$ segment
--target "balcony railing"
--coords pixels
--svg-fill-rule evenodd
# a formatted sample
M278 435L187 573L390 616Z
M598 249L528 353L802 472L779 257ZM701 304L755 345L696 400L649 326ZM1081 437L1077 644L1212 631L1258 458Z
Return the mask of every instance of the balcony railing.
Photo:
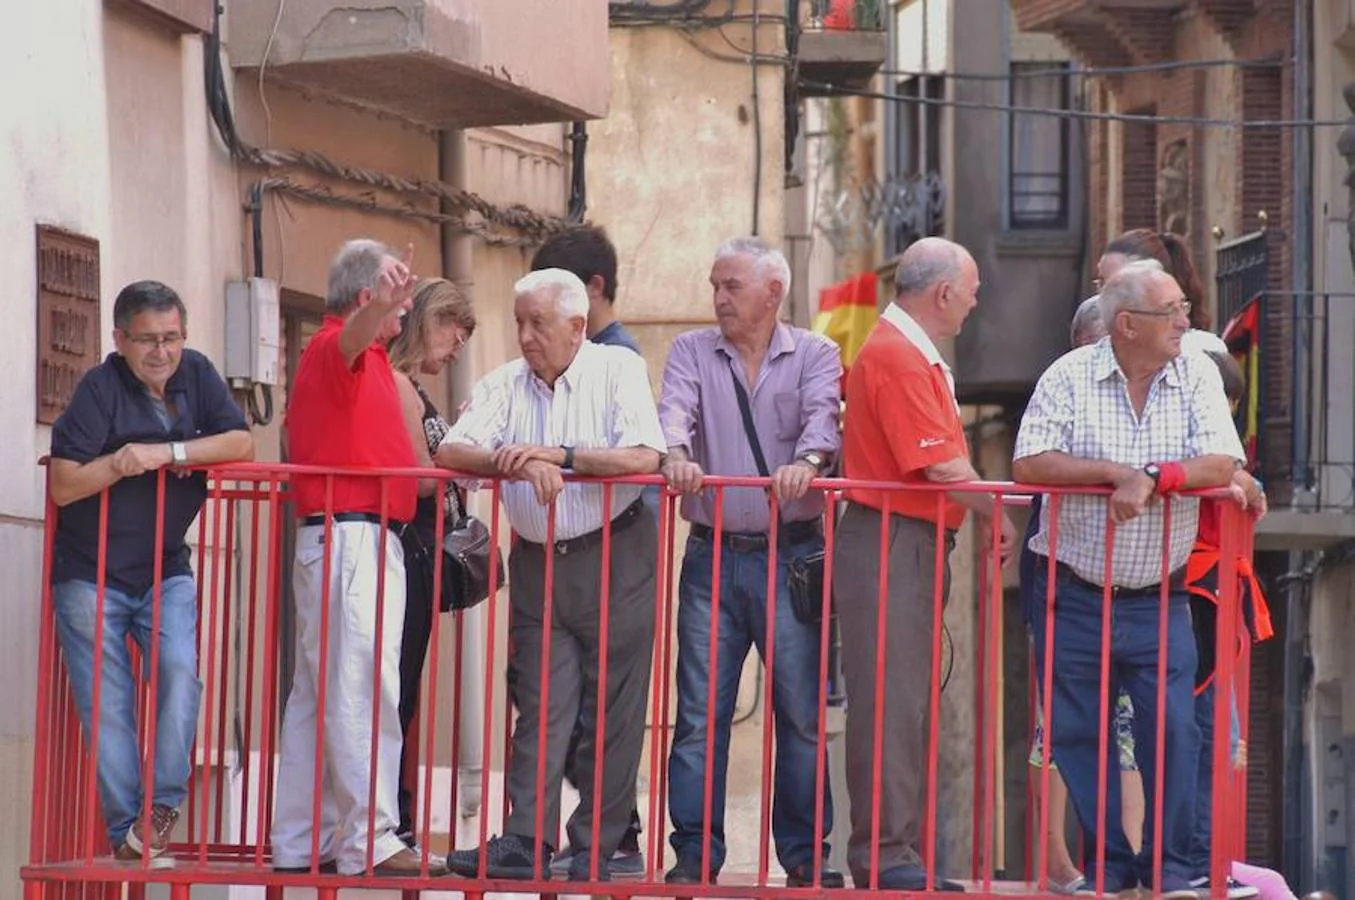
M509 742L506 699L498 693L501 646L494 637L507 616L541 615L545 635L552 633L553 580L564 578L566 550L551 551L556 520L553 507L548 512L545 542L524 548L520 540L513 551L526 553L522 567L509 560L509 571L524 579L533 572L541 580L533 589L510 585L511 603L499 594L497 571L491 566L486 635L437 614L437 593L432 597L430 653L415 721L404 738L414 764L405 768L406 784L416 798L415 825L423 868L396 877L374 878L374 812L366 812L364 861L335 873L330 860L322 858L321 831L325 816L335 811L321 806L322 755L294 757L304 771L289 771L279 757L279 711L285 695L291 648L280 627L289 606L282 586L288 583L283 524L295 511L291 509L291 480L301 474L383 480L381 496L388 497L388 488L410 478L427 478L431 470L354 471L244 464L209 472L209 498L198 523L196 565L198 655L202 683L202 713L192 756L199 772L189 783L184 816L172 836L169 853L176 863L171 868L153 864L149 857L123 861L109 857L99 809L96 770L85 731L99 735L99 714L94 715L92 729L81 728L62 642L58 641L51 587L43 589L37 685L34 791L30 810L30 864L22 870L26 899L85 896L84 888L97 885L101 897L120 882L133 885L134 897L149 883L170 884L173 900L188 900L192 885L268 885L271 896L281 897L283 887L317 887L321 898L334 900L340 887L385 888L406 891L431 889L463 892L470 898L510 889L508 882L488 878L482 855L477 870L462 877L433 877L429 850L451 844L454 848L483 844L488 835L502 829L510 801L504 793L501 768L511 745L520 753L535 748L536 777L523 776L508 789L515 792L514 802L534 801L536 833L557 848L562 844L553 824L541 818L545 793L559 791L558 771L547 785L544 764L547 736L558 746L559 723L546 725L546 693L553 675L543 676L536 699L542 715L537 729L531 729L535 716L517 719L517 728L540 736L541 744ZM918 492L935 498L939 524L947 489L989 496L1000 511L1023 503L1033 489L1008 483L975 483L966 485L906 485L817 480L813 486L825 492L828 512L820 522L825 549L822 593L806 601L818 609L808 626L819 649L809 675L815 723L799 739L808 741L818 774L799 784L805 811L818 831L827 832L827 755L840 751L829 748L827 722L830 691L828 650L834 621L855 604L858 645L843 648L877 662L862 664L859 688L874 682L876 696L911 681L918 685L920 720L913 732L917 742L919 808L912 811L922 825L917 844L924 860L936 861L942 752L946 771L972 772L972 856L968 865L952 862L985 895L1048 895L1048 845L1040 841L1041 853L1027 852L1025 868L999 863L1000 836L1006 828L1000 798L1030 791L1032 796L1048 796L1050 769L1028 774L1024 765L1010 771L1004 766L1003 680L1015 677L1005 656L1003 574L994 551L1002 537L996 527L975 529L976 567L980 573L972 646L954 645L954 657L974 672L975 693L946 694L947 705L975 719L973 737L967 746L940 746L943 676L946 558L942 546L949 540L942 524L924 529L935 543L933 585L909 600L894 597L895 582L920 576L911 568L900 578L890 577L890 540L881 532L877 558L871 542L847 546L853 555L845 556L835 539L847 527L831 512L849 489L871 489L881 492L884 517L909 494L918 503ZM760 752L742 755L760 761L741 773L743 779L755 779L759 787L747 789L760 801L743 816L748 859L725 866L717 890L706 873L698 885L666 883L663 877L669 793L666 765L677 696L672 691L677 600L687 591L678 585L678 519L676 497L664 493L656 522L619 516L599 531L597 706L606 710L607 666L625 653L644 694L644 713L624 720L632 731L650 726L642 751L630 744L630 767L638 765L647 778L637 796L637 812L643 816L646 866L641 876L601 885L595 856L586 877L566 890L545 865L547 857L511 889L540 897L562 892L613 896L722 896L769 900L783 896L838 896L819 887L819 860L807 864L797 889L781 880L771 856L774 736L784 733L773 721L782 699L774 698L772 674L787 650L781 649L787 611L768 603L767 676L760 701L766 709L756 737ZM1247 817L1245 758L1232 756L1229 748L1232 728L1246 737L1249 726L1250 643L1239 629L1243 628L1241 567L1251 554L1252 520L1236 504L1220 503L1217 560L1217 647L1238 647L1238 653L1219 653L1214 683L1221 695L1236 698L1236 718L1229 715L1230 703L1221 701L1203 723L1212 736L1212 897L1224 897L1229 860L1240 858ZM1085 848L1088 858L1105 859L1112 591L1099 589L1078 595L1091 616L1105 623L1055 641L1053 626L1045 629L1034 650L1055 663L1023 677L1031 696L1032 725L1038 707L1056 752L1074 753L1074 729L1060 733L1061 709L1073 710L1052 688L1064 675L1057 661L1077 643L1079 652L1104 662L1082 664L1086 703L1100 703L1100 724L1077 731L1078 758L1100 774L1097 796L1078 795L1082 811L1095 807L1101 826ZM455 711L468 683L461 679L467 642L482 642L489 677L483 682L483 803L478 818L457 824L455 783L446 775L458 769L458 718ZM309 871L274 871L271 847L273 801L282 789L314 797L314 824L307 844ZM374 645L327 643L328 577L317 604L320 670L327 670L326 653L345 654L349 674L357 661L381 658L383 603L403 603L404 592L375 575L367 596L376 611ZM714 513L713 536L693 536L686 545L702 541L700 553L709 553L710 622L683 621L709 634L711 670L716 669L722 554L726 566L749 567L752 560L723 532L721 512ZM1162 833L1164 753L1173 753L1175 774L1189 770L1194 778L1195 759L1186 766L1180 756L1181 741L1164 740L1164 728L1149 724L1135 730L1143 739L1134 752L1147 773L1157 772L1157 779L1144 778L1155 833ZM96 674L92 708L139 718L145 731L155 732L156 703L148 703L169 676L156 665L124 668L127 705L102 705ZM1160 600L1156 590L1144 590L1135 627L1167 634L1170 607L1174 628L1180 625L1178 600L1168 607L1170 564L1161 549L1144 549L1135 559L1162 577ZM888 772L881 770L886 749L892 759L896 748L883 743L884 714L881 711L856 723L866 736L873 734L873 750L854 763L874 789L857 802L876 798L871 821L872 859L879 852L881 780ZM585 723L591 731L579 756L587 784L608 767L623 764L611 755L615 724L605 714ZM1051 559L1034 563L1031 615L1044 624L1053 615L1056 587L1061 596L1071 582L1063 567ZM834 596L834 560L870 560L878 568L878 596ZM313 726L315 746L325 747L326 704L343 701L349 709L360 697L329 695L321 679L311 718L304 718L303 735ZM1142 678L1130 686L1135 713L1164 723L1165 689L1154 689ZM1086 502L1085 495L1106 493L1103 489L1062 489L1045 497L1053 524L1048 532L1053 555L1058 556L1060 503ZM709 810L715 788L714 769L706 765L697 778L704 783L689 787L688 804L694 797L704 797L704 831L698 838L706 858L713 838ZM706 478L705 486L721 509L726 491L767 490L768 478ZM561 594L575 604L554 614L571 616L570 636L587 630L583 602L591 590L568 582ZM645 568L643 559L628 559L615 568L608 557L624 541L654 554L652 574L641 583L635 572ZM493 502L488 518L494 544L507 538L509 527L497 510L501 484L480 481ZM707 696L705 760L713 755L715 681L685 689ZM395 776L389 769L378 769L374 751L370 770L347 771L344 778L368 787L355 795L364 797L374 782ZM149 805L159 751L141 756L142 782ZM128 650L111 641L95 642L93 672L105 671L100 661L107 653L127 657ZM93 594L95 622L103 621L108 592L100 573ZM1027 813L1027 833L1048 833L1049 809ZM654 477L603 482L603 508L611 508L610 492ZM777 541L778 525L774 515L765 557L774 558L791 544ZM47 550L49 567L58 510L50 502L47 512ZM156 584L150 593L157 623L165 600L157 564ZM764 567L768 596L777 596L781 566ZM1107 524L1106 571L1119 564L1114 535ZM385 527L371 529L369 541L381 546L400 539ZM325 514L321 548L332 546L337 524ZM380 674L365 676L372 686L370 708L380 709ZM554 637L541 650L539 671L552 674L550 648ZM350 739L361 733L364 723L338 717ZM1181 500L1165 497L1163 530ZM911 619L902 629L889 617L909 608ZM442 578L443 553L435 553L434 584ZM900 655L895 644L915 646L918 656ZM1155 883L1161 878L1161 854L1153 855ZM161 470L158 491L162 510L165 478L174 477ZM561 648L579 654L572 638L560 638ZM438 471L440 492L453 473ZM155 529L156 553L163 546L163 529ZM536 682L518 681L517 692L528 692ZM100 543L107 541L107 520L100 526ZM730 591L724 602L745 602ZM593 795L594 824L598 819L597 795ZM843 817L849 796L839 796ZM1002 870L1015 883L1000 884ZM518 663L536 658L509 654ZM933 566L932 555L922 557L922 565ZM626 773L629 785L635 783L635 771ZM1143 663L1144 675L1158 663ZM100 566L107 555L98 547ZM160 644L148 650L153 660ZM596 823L590 839L599 840Z
M1287 455L1281 447L1275 458L1262 460L1263 471L1289 484L1291 506L1302 511L1331 512L1355 512L1355 359L1350 350L1355 337L1355 293L1321 293L1299 294L1269 293L1262 301L1271 307L1270 319L1288 323L1289 336L1277 329L1261 336L1264 357L1273 376L1278 366L1285 366L1288 398L1277 425L1287 418L1292 425ZM1263 428L1270 425L1265 403L1273 393L1261 385ZM1279 331L1279 346L1266 346L1265 341Z

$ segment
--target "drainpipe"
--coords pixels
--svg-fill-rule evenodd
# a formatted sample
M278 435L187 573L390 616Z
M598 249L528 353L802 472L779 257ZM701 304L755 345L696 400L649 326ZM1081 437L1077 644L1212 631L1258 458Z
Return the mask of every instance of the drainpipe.
M483 621L483 604L458 613L463 623L463 642L457 654L457 666L463 666L458 749L459 772L451 774L459 779L458 792L460 811L463 816L472 815L481 805L480 791L483 760L484 688L486 681L483 646L486 636ZM454 283L473 302L473 237L444 223L440 230L443 277ZM438 173L440 181L463 190L468 186L468 152L465 130L443 130L438 132ZM448 406L444 413L450 421L460 406L469 399L474 380L472 358L475 353L469 352L451 365L446 379ZM443 200L443 213L453 212ZM449 823L454 835L457 825Z
M1313 833L1311 785L1323 776L1304 765L1305 748L1304 729L1310 710L1305 708L1308 616L1312 587L1311 583L1291 584L1286 592L1285 642L1283 658L1285 714L1283 738L1283 780L1282 826L1284 835L1283 860L1286 872L1302 892L1310 889L1313 865L1321 832ZM1300 313L1299 304L1316 300L1311 296L1312 212L1312 142L1310 129L1296 128L1292 134L1293 169L1291 186L1292 220L1289 227L1294 305L1291 313L1293 382L1291 457L1295 491L1305 488L1310 479L1306 405L1312 401L1299 374L1309 366L1310 349L1304 339L1308 324ZM1312 106L1310 69L1311 59L1309 0L1294 2L1292 27L1294 119L1310 119ZM1308 553L1290 552L1288 562L1289 571L1303 571L1313 562Z

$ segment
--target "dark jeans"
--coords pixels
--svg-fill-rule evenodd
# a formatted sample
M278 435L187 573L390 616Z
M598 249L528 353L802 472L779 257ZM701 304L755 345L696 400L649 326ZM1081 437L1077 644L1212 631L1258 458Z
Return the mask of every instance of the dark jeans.
M1116 597L1111 604L1109 694L1111 707L1103 717L1100 707L1102 592L1077 581L1061 568L1056 585L1052 714L1046 726L1046 746L1066 783L1083 832L1087 856L1093 861L1097 839L1098 740L1101 730L1111 728L1110 711L1121 687L1128 692L1134 707L1135 755L1143 778L1147 802L1143 847L1136 859L1120 826L1121 804L1116 741L1110 738L1104 763L1107 772L1105 877L1107 885L1150 884L1154 840L1158 671L1159 597ZM1197 657L1186 593L1182 590L1170 594L1168 630L1162 843L1164 881L1192 878L1191 845L1195 814L1200 739L1193 693ZM1033 619L1037 671L1043 682L1047 608L1036 603ZM1045 596L1048 576L1046 560L1040 558L1033 577L1034 596Z
M730 734L740 675L750 647L756 646L765 661L768 550L721 550L716 673L711 671L713 543L692 536L687 542L679 587L677 688L678 708L670 761L669 809L674 829L670 842L679 856L700 861L703 851L704 789L707 772L711 778L710 869L719 871L726 854L724 819ZM785 870L812 861L816 851L826 858L834 818L826 764L822 774L824 804L821 835L814 835L820 656L819 628L795 620L790 601L788 579L790 561L823 548L821 536L779 550L772 672L776 756L772 828L778 859ZM716 680L714 758L707 761L708 687L713 676Z
M431 592L421 577L416 577L418 566L409 566L407 570L407 592L403 626L400 663L399 719L404 740L401 754L398 796L399 823L398 833L403 839L415 835L414 809L417 790L417 771L406 780L406 773L418 758L420 748L411 746L409 730L418 708L421 679L430 640L433 616Z

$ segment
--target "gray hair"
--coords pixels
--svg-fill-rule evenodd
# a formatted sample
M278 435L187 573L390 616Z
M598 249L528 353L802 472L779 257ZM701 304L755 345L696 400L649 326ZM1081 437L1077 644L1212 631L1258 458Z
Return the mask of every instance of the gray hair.
M359 294L364 290L375 289L385 259L391 255L388 247L380 242L368 239L357 239L345 243L332 262L330 267L325 305L327 310L338 315L345 315L356 305Z
M589 308L589 301L586 286L578 276L568 270L557 268L548 268L531 272L517 281L514 286L515 297L534 295L543 291L549 291L562 318L567 319L587 319Z
M1106 325L1102 318L1098 294L1083 301L1076 310L1070 324L1070 343L1075 348L1098 340L1106 335L1107 331Z
M738 255L747 255L753 257L755 270L759 276L767 280L775 280L781 283L783 300L789 293L792 275L788 261L781 251L771 246L758 237L747 236L730 239L720 244L715 253L715 261Z
M1133 307L1142 305L1152 284L1160 278L1171 278L1162 265L1154 259L1143 259L1130 262L1118 271L1103 285L1099 298L1102 321L1108 330L1120 312Z
M955 282L960 278L963 263L968 253L961 245L942 238L930 237L916 241L904 251L896 268L894 279L896 296L905 296L921 293L940 281Z

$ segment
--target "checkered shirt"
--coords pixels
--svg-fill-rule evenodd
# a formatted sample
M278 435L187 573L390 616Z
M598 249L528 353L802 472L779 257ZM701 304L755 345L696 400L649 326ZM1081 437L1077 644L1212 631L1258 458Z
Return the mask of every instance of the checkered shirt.
M1079 458L1113 461L1135 467L1223 454L1241 462L1244 457L1215 362L1201 354L1181 354L1154 377L1142 415L1135 416L1124 377L1108 339L1070 352L1055 362L1040 378L1022 421L1014 452L1016 460L1056 450ZM1105 533L1109 513L1107 496L1063 496L1060 501L1056 557L1087 581L1101 585L1105 574ZM1114 529L1113 583L1120 588L1142 588L1161 582L1165 502L1155 502L1142 515ZM1199 501L1194 498L1174 498L1168 542L1169 571L1183 567L1196 537ZM1050 503L1044 503L1040 527L1028 546L1036 553L1048 556Z

